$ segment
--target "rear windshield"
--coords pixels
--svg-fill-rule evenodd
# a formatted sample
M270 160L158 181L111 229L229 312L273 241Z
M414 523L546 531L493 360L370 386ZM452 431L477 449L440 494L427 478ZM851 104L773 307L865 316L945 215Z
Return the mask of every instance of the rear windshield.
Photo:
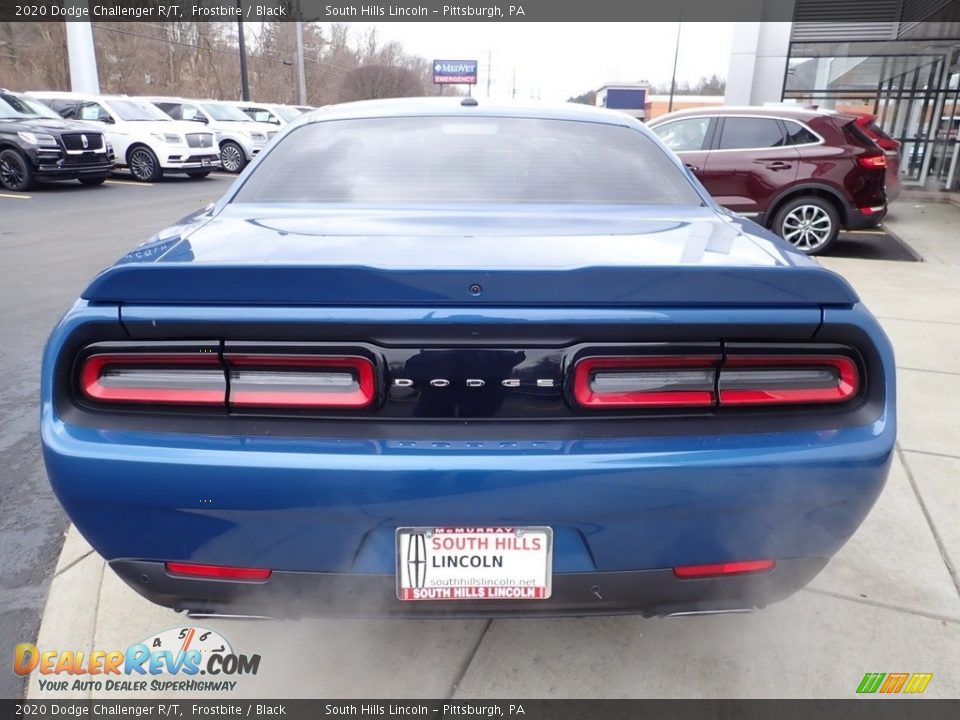
M598 123L522 118L403 117L330 121L306 125L288 134L263 160L235 197L237 203L472 204L503 203L662 205L702 205L702 201L690 183L656 143L635 129Z

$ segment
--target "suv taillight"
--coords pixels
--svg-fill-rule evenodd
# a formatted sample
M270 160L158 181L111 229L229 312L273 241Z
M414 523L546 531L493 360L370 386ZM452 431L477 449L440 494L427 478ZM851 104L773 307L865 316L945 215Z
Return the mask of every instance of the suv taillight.
M860 166L870 169L881 169L886 167L887 163L886 157L883 153L878 155L861 156L856 160Z

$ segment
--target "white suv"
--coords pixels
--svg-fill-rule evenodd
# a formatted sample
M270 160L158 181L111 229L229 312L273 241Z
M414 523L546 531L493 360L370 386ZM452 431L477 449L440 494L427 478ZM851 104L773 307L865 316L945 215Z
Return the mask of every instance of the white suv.
M239 108L250 118L258 122L271 124L275 128L285 126L305 112L289 105L243 101L233 101L231 104Z
M196 100L168 97L149 97L143 99L149 101L173 119L203 124L208 129L214 132L219 146L221 163L224 170L233 173L238 173L264 148L268 141L277 132L274 126L253 121L239 109L231 104L210 100Z
M114 148L117 166L129 168L135 179L145 182L158 180L165 173L184 173L193 178L204 177L221 164L214 134L208 130L191 124L174 121L154 106L136 98L124 96L90 95L78 93L45 91L26 93L50 107L65 118L89 122L100 128Z

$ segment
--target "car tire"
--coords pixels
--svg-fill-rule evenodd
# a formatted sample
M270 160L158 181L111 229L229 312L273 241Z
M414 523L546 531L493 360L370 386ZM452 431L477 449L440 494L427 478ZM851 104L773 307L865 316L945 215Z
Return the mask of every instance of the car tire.
M227 141L221 144L220 158L223 169L227 172L237 174L243 170L247 163L245 152L237 143L231 141Z
M127 163L133 177L140 182L153 182L159 180L163 173L162 169L155 153L148 147L144 145L139 145L132 147L128 154Z
M28 161L16 150L9 148L0 152L0 186L14 192L24 192L33 188L35 184L33 169Z
M98 177L90 177L80 178L79 181L82 185L89 186L95 186L102 185L106 180L108 176L102 176Z
M185 173L191 178L204 178L210 175L212 171L210 170L192 170Z
M822 198L814 196L802 196L791 200L784 204L775 215L771 229L798 250L808 255L818 255L827 250L835 240L840 230L840 220L838 211L832 203Z

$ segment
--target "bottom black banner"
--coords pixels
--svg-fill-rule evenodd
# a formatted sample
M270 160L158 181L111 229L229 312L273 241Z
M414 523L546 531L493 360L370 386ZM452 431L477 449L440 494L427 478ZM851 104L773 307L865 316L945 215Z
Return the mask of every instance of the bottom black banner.
M960 716L960 700L884 699L861 699L852 700L509 700L284 700L133 700L29 701L0 700L0 718L289 718L295 720L378 718L520 718L527 720L790 720L798 719L829 720L891 720L905 718L921 720L954 720Z

